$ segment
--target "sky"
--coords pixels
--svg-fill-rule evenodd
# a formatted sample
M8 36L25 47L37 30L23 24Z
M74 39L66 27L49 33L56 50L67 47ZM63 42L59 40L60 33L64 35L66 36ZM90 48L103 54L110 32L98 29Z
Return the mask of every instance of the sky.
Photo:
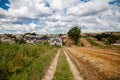
M89 33L93 32L93 33L113 31L119 31L120 33L120 0L0 0L0 34L8 33L15 34L22 34L30 32L30 33L35 32L39 34L43 34L56 33L54 34L62 33L66 33L70 30L69 29L75 26L81 27L82 34L83 33Z

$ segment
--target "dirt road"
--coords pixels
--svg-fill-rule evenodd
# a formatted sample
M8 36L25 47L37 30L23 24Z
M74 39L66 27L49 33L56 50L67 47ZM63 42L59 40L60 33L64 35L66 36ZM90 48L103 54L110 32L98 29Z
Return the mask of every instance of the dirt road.
M57 63L59 58L60 50L58 50L58 52L53 60L48 68L48 69L45 73L45 75L42 80L52 80L54 76L54 74L56 70L57 65L60 65L58 64ZM71 72L73 73L74 79L75 80L83 80L83 79L80 75L80 73L77 68L76 66L71 60L67 54L65 50L64 49L64 53L65 55L67 60L70 67ZM67 74L66 73L66 75L67 75ZM61 75L60 74L60 76L61 76Z
M76 66L71 60L67 54L65 50L64 51L65 55L70 66L72 72L75 79L76 80L83 80L83 78L81 77L79 72Z
M51 64L45 74L45 75L42 80L52 80L55 72L56 70L57 63L59 56L60 50L58 50L58 52L55 57L51 63Z

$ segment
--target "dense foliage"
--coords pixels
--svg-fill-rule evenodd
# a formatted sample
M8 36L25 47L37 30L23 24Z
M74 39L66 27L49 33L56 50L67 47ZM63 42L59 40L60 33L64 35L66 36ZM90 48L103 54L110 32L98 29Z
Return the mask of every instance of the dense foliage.
M110 44L114 43L118 40L120 40L120 35L115 35L111 33L101 33L103 34L98 34L95 36L94 36L97 40L101 41L105 41L106 44Z
M70 38L70 39L74 41L75 45L77 45L79 41L81 30L82 29L76 26L72 28L71 28L68 33L68 35Z

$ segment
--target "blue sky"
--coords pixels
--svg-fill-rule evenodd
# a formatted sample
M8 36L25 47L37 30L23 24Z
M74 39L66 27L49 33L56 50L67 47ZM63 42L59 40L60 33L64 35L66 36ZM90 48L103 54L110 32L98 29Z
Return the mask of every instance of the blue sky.
M115 31L119 31L120 33L120 0L0 0L0 33L8 33L19 34L29 32L34 32L42 34L51 33L66 33L71 27L78 26L82 28L82 33L96 32Z
M0 0L0 7L4 9L4 10L8 10L9 8L10 7L5 4L9 4L11 3L7 0Z

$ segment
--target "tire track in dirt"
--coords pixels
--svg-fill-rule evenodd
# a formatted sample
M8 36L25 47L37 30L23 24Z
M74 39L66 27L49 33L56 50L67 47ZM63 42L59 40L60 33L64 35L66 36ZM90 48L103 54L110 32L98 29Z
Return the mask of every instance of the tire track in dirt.
M45 75L42 80L52 80L55 72L56 70L58 58L60 53L60 49L59 49L56 55L48 68L48 69L45 74Z
M71 70L75 79L76 80L84 80L80 75L80 74L76 66L71 60L64 49L63 48L64 52L64 53L69 64Z

